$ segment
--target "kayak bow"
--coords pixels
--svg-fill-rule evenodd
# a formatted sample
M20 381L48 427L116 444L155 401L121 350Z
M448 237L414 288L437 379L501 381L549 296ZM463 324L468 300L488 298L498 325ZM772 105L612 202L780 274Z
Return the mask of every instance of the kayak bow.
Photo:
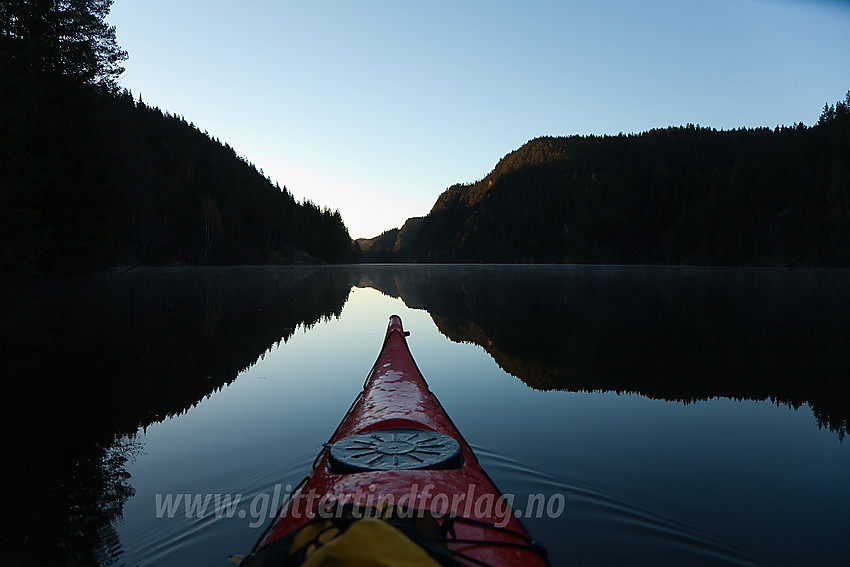
M410 354L400 317L391 316L383 346L359 396L316 458L313 469L286 502L243 565L281 564L307 564L305 557L350 528L355 519L370 516L389 523L411 537L405 518L428 518L439 535L430 537L427 546L417 541L439 565L547 565L545 551L531 540L516 515L479 463L471 449L428 386ZM360 535L356 547L360 550L370 546L377 555L389 539L382 535L371 540ZM331 526L333 536L322 535ZM302 544L309 539L312 547Z

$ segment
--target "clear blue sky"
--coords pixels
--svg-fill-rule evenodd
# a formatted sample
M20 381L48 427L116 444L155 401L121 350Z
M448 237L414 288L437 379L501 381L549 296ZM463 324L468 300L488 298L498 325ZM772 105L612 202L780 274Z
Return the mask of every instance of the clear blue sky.
M691 123L721 129L815 123L824 104L842 99L850 87L850 2L822 0L601 0L579 1L428 1L116 0L108 21L117 27L118 42L131 55L120 83L149 104L179 115L228 144L297 196L340 211L353 237L369 237L402 224L406 218L426 214L439 194L451 184L482 179L503 155L540 135L613 134Z

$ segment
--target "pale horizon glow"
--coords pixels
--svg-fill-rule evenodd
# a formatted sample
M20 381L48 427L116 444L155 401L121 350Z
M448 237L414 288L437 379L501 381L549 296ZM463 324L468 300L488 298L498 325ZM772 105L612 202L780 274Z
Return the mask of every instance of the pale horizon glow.
M195 0L115 0L108 22L116 26L119 45L131 55L120 83L149 104L181 116L226 143L297 197L340 211L352 237L373 237L413 216L425 216L441 192L455 183L468 183L484 177L504 155L537 136L631 133L691 123L719 129L815 123L825 103L842 99L850 86L844 58L850 51L850 4L836 0L717 0L710 2L604 0L600 1L528 2L311 2Z

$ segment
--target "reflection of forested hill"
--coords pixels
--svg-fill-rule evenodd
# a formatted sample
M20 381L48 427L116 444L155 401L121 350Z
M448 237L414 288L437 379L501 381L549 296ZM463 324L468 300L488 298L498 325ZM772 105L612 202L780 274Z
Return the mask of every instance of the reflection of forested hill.
M485 348L504 369L537 389L624 391L671 400L693 401L717 396L759 400L770 399L795 406L809 403L819 421L843 435L850 412L850 276L847 272L599 267L428 267L402 266L374 272L360 282L401 298L411 306L427 309L442 332L454 341L471 341Z
M7 489L3 491L0 545L6 553L18 552L68 562L89 563L110 544L110 524L131 492L122 465L134 449L132 440L113 444L114 436L133 435L138 428L186 410L230 382L269 348L288 339L299 325L310 326L323 318L339 315L350 290L346 279L322 277L314 267L277 269L137 269L124 274L89 278L59 289L46 286L28 290L18 289L0 302L0 349L4 389L0 433L5 455Z

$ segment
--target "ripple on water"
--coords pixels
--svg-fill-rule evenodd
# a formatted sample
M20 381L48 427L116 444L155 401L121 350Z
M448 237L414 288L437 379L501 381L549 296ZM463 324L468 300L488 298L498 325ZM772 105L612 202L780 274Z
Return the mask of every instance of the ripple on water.
M473 449L484 467L506 494L513 494L515 508L523 512L530 495L543 494L548 499L559 493L564 499L563 513L557 518L547 518L545 522L535 524L534 528L549 527L543 535L536 528L531 532L545 544L548 536L575 540L576 545L591 546L613 542L635 549L646 550L639 557L681 557L690 564L757 566L765 564L769 555L762 552L747 534L740 534L709 523L697 516L648 500L646 496L627 491L613 483L610 478L573 476L505 456L489 448L477 445Z
M205 549L216 550L224 547L232 554L247 554L263 530L275 515L288 494L310 470L318 448L292 453L283 449L279 452L269 452L263 460L252 463L245 474L204 488L208 492L200 494L201 503L209 497L205 514L187 514L183 493L172 517L155 517L155 494L137 494L135 498L144 498L144 506L151 512L143 514L147 521L137 522L130 528L117 522L124 532L124 537L133 540L132 554L127 554L119 547L109 551L119 565L226 564L226 557L212 550L207 561L202 555ZM221 514L215 514L216 496L221 510ZM227 511L228 498L233 508ZM223 454L222 458L234 458ZM190 494L193 499L198 495Z

